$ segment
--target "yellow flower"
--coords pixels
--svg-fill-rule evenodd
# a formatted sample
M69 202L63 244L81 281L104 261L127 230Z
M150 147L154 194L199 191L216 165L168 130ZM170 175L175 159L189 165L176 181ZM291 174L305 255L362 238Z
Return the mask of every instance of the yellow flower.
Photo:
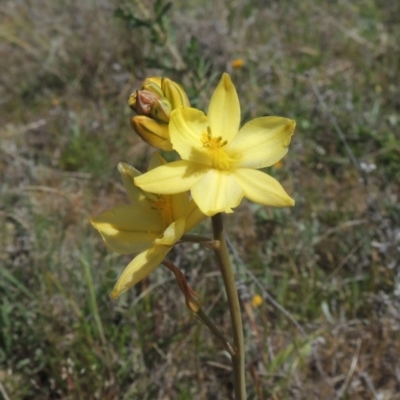
M283 167L284 165L283 161L281 160L277 162L273 165L274 168L279 169Z
M252 304L253 308L256 308L262 305L263 301L262 297L260 295L256 294L255 294L252 299Z
M232 60L231 64L232 68L237 69L242 68L245 64L245 63L244 59L239 58L237 59Z
M145 192L135 186L133 180L141 174L134 168L121 162L118 166L126 190L129 196L131 204L118 206L91 220L92 225L99 231L107 245L113 250L122 254L139 253L127 266L119 278L111 294L112 298L117 298L124 292L151 273L163 260L167 254L183 235L199 223L204 217L194 202L188 198L186 193L174 195L157 195ZM151 161L149 170L166 163L164 159L156 153Z
M247 123L239 131L240 117L240 107L237 93L229 75L224 73L210 101L207 116L197 109L182 107L173 111L170 118L169 133L173 148L178 152L182 160L166 164L135 178L135 184L144 190L162 194L172 194L191 190L192 197L203 213L210 216L220 212L230 212L239 205L243 197L260 204L279 207L294 205L294 200L290 198L277 180L257 169L264 168L273 165L286 154L295 126L295 121L279 117L267 117L257 118Z
M146 79L142 84L141 90L137 90L129 97L129 106L139 114L131 119L131 126L142 139L148 144L166 151L172 151L172 146L169 139L168 126L170 115L172 110L182 106L190 106L189 101L185 92L179 84L167 78L155 77Z

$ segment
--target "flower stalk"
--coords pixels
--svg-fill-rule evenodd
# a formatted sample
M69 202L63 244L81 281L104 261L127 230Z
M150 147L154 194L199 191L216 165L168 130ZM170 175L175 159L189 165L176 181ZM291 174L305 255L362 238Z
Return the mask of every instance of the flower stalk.
M202 308L202 304L199 296L189 285L184 275L178 267L177 267L170 261L165 260L163 263L175 276L178 286L185 298L186 305L190 311L192 311L197 318L207 327L210 329L210 330L220 342L227 352L234 357L235 351L232 345L215 325L209 318L205 313Z
M244 341L240 305L234 276L225 239L222 217L221 212L212 217L213 234L214 240L218 240L221 244L214 250L218 260L227 296L232 327L232 332L234 352L231 358L233 371L233 379L235 395L236 400L246 400L245 372L244 367Z

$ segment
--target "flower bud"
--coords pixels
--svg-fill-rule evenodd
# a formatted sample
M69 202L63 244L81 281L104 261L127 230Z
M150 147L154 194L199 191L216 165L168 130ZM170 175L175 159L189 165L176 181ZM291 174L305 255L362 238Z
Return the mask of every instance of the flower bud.
M163 95L167 98L171 105L172 110L182 106L189 107L190 105L189 101L185 92L181 86L175 82L167 78L163 78L161 84Z
M130 107L140 115L150 115L151 110L153 103L159 100L159 96L147 90L136 90L130 97L128 101Z
M165 98L162 98L158 100L154 102L153 102L149 116L154 119L158 121L168 123L169 121L169 117L172 110L171 109L171 105L169 101Z
M154 77L146 79L142 84L141 89L134 92L129 98L129 106L139 115L131 119L131 126L145 142L153 146L168 151L172 151L172 146L169 139L168 126L170 115L173 109L184 106L189 107L190 103L185 92L181 86L168 78Z
M141 89L143 90L147 90L156 94L160 97L164 96L162 89L162 79L164 78L158 77L150 77L152 78L147 78L142 84Z
M149 117L145 116L136 116L131 119L131 126L142 139L147 143L154 147L161 149L165 151L172 151L172 145L169 139L168 129L168 125L165 123L157 121Z

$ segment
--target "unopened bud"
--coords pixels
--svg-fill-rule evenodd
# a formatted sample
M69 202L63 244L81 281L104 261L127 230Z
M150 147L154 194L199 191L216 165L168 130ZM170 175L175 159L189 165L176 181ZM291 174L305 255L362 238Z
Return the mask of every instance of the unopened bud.
M158 121L168 123L171 111L171 105L167 99L165 98L161 98L153 103L151 107L151 110L149 116L153 118Z
M137 90L131 95L128 101L129 105L133 110L137 112L138 115L150 115L153 104L159 100L159 96L147 90Z
M167 78L163 78L161 84L163 95L165 97L169 100L172 110L182 106L189 107L190 105L189 101L185 92L181 85Z
M129 98L129 105L133 110L137 112L138 116L131 118L131 125L132 127L144 141L153 146L166 151L172 151L172 146L169 139L168 128L168 124L172 110L184 106L190 107L189 101L185 92L181 86L175 82L167 78L155 77L145 79L140 90L135 91Z
M165 151L172 151L172 145L169 139L168 127L167 123L159 122L149 117L145 116L136 116L131 119L131 126L144 141L154 147L161 149Z
M163 94L162 87L162 79L164 78L158 77L151 77L151 78L144 79L146 80L142 83L141 89L143 90L147 90L156 94L160 97L166 96Z

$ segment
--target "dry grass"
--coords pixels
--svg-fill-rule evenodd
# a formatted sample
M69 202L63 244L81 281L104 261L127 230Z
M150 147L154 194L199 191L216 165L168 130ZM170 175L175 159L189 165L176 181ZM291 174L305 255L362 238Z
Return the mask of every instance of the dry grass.
M229 70L241 96L242 120L273 114L297 119L296 135L283 165L268 169L297 200L294 209L270 209L244 202L226 221L234 251L233 258L241 288L247 352L247 376L249 399L400 399L399 329L400 325L400 232L399 181L400 144L399 61L400 9L396 2L372 1L338 2L240 1L176 1L164 17L164 45L150 39L149 28L135 28L113 14L120 5L144 18L134 2L17 0L3 2L0 8L0 202L0 394L6 399L232 399L232 386L229 359L207 331L186 310L170 272L161 268L116 303L107 297L117 276L130 258L109 252L89 224L88 217L127 201L115 168L120 160L144 169L152 151L130 131L127 97L146 75L165 74L185 84L193 104L204 109L221 72ZM186 273L191 284L203 298L208 314L228 336L230 329L222 285L215 262L204 248L180 244L170 256ZM256 292L265 298L261 307L253 308L250 301ZM233 70L231 61L242 57L245 66ZM209 225L202 226L203 233L210 233Z

